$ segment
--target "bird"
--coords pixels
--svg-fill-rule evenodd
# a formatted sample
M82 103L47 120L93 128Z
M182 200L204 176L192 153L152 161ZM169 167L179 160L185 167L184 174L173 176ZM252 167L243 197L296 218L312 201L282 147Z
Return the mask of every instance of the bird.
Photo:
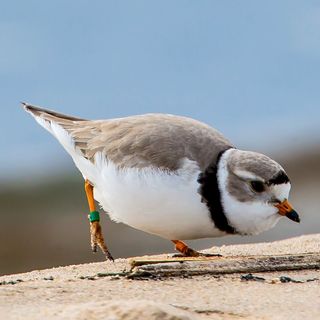
M173 242L176 250L184 257L197 257L206 255L191 248L183 241L193 239L221 237L227 235L255 235L274 227L283 216L300 223L300 217L288 200L291 184L289 177L281 165L264 154L237 149L221 132L206 124L188 117L168 114L154 113L102 120L88 120L63 114L23 102L23 108L34 117L37 122L54 136L69 154L84 178L87 198L90 212L88 216L90 222L91 246L95 253L99 246L107 259L114 260L104 240L100 223L100 217L95 204L95 200L112 220L169 240Z

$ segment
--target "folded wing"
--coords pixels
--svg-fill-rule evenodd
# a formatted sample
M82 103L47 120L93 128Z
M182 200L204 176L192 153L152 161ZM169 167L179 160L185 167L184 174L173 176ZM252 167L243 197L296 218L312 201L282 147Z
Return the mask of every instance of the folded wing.
M231 144L223 135L213 128L203 123L189 118L163 114L149 114L109 120L87 120L65 115L24 103L25 110L33 115L38 122L55 136L68 151L64 141L66 137L61 134L61 128L67 133L75 147L87 160L94 161L95 153L100 152L110 160L120 167L131 167L140 168L152 166L174 171L179 168L182 160L186 158L198 162L201 169L205 169L216 157L221 150L231 146Z

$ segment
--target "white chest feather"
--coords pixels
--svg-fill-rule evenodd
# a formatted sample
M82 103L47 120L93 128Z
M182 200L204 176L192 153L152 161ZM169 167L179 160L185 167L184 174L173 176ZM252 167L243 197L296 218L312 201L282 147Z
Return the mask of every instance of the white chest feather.
M175 173L167 172L151 168L141 169L117 169L114 164L101 156L96 157L95 165L99 173L93 182L95 185L95 196L102 206L109 214L113 220L127 224L140 230L155 234L168 239L188 239L210 237L221 234L215 229L207 208L205 204L201 202L201 198L197 190L199 186L197 180L199 173L197 165L193 162L189 161L185 161L184 166Z

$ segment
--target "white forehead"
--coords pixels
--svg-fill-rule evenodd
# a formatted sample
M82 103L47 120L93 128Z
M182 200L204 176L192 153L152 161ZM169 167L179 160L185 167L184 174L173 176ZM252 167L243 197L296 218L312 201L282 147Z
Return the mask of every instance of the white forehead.
M276 185L271 185L271 187L270 187L273 193L278 200L283 201L286 199L288 199L291 186L290 182L287 182L289 183L285 183Z

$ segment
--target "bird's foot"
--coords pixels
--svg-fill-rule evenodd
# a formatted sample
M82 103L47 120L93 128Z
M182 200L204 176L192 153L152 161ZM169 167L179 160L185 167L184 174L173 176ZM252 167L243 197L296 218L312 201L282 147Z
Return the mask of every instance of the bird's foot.
M179 254L173 255L173 257L222 257L222 255L218 254L212 254L199 252L189 247L183 242L179 240L173 240L171 241L175 243L175 249L181 253Z
M97 252L97 247L100 247L101 250L105 255L108 260L114 261L114 260L105 243L104 240L102 233L102 229L100 224L99 221L92 221L94 222L90 222L91 246L93 252Z

